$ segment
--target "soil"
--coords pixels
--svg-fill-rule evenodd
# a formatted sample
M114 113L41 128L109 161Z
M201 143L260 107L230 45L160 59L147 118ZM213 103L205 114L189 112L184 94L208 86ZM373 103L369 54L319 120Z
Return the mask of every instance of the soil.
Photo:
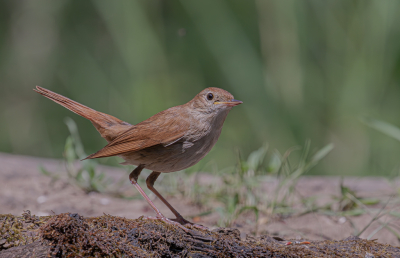
M0 214L9 214L20 216L26 209L38 216L56 215L63 213L75 213L85 217L97 217L105 214L130 219L136 219L143 215L148 216L154 216L153 212L143 199L126 199L114 197L108 194L94 193L87 193L81 189L62 180L55 181L40 173L39 167L43 166L50 171L65 171L64 165L61 160L39 158L0 153ZM255 227L253 215L242 217L231 226L240 230L240 236L243 240L248 236L254 235L254 229L257 228L256 236L266 235L290 239L329 240L337 240L344 239L354 234L356 228L360 230L369 224L377 209L382 208L388 199L391 198L383 213L389 211L399 214L398 191L400 187L399 181L367 177L369 178L344 178L344 184L356 192L357 196L378 198L383 201L376 205L367 207L373 210L372 214L362 214L358 216L344 216L340 217L321 213L309 213L297 216L277 217L271 218L267 217L259 219L259 224ZM332 196L340 196L340 177L305 177L300 179L296 187L297 192L305 197L315 196L320 206L332 200ZM359 237L366 238L373 234L372 239L376 239L379 243L399 246L399 239L389 230L400 232L400 219L387 215L372 223ZM169 198L170 203L185 217L195 219L197 223L215 230L219 216L215 211L205 216L195 216L203 211L185 198ZM127 178L127 173L124 169L103 166L101 168L107 175L116 179ZM168 208L163 205L161 201L150 195L159 209L168 217L173 217ZM262 186L267 194L276 186L276 182L272 180L264 182ZM124 187L127 193L136 194L135 189L127 183ZM205 174L203 182L208 182L210 174ZM389 221L391 226L387 228L381 225ZM173 177L175 173L171 173L165 176ZM156 186L161 183L157 181ZM378 231L375 235L373 231Z

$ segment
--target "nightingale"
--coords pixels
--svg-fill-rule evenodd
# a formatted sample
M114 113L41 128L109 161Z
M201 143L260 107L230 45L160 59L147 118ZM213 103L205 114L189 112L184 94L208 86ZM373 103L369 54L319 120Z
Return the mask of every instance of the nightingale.
M185 104L169 108L154 115L146 120L135 125L130 124L110 115L99 112L61 95L36 85L35 91L81 116L91 121L94 126L100 134L108 143L105 147L84 159L90 159L114 156L118 156L126 161L121 164L138 166L129 174L129 180L136 188L156 213L156 218L146 217L150 219L158 219L170 224L174 224L186 230L183 226L193 226L205 229L205 227L187 221L180 215L154 187L155 182L161 173L168 173L183 170L196 164L210 151L219 138L223 124L231 108L242 103L225 90L213 87L206 88ZM137 182L139 175L144 168L154 171L146 178L146 185L171 211L177 218L169 219L162 214L145 193Z

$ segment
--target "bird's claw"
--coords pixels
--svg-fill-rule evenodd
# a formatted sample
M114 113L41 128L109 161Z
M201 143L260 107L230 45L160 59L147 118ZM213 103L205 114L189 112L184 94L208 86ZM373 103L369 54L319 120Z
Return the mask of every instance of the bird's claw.
M159 220L165 222L167 224L173 225L178 227L185 231L187 233L191 233L189 229L185 227L181 224L165 217L157 216L158 217L145 216L141 216L142 219L155 220Z
M191 234L192 235L198 235L198 233L197 233L192 230L193 228L209 231L209 229L208 228L201 225L195 224L186 220L183 218L170 219L163 216L152 217L150 216L142 216L139 218L143 219L154 220L159 220L164 222L167 224L173 225L178 227L187 233Z
M210 231L209 228L205 227L205 226L193 223L189 221L188 221L182 217L178 217L175 219L169 219L171 220L185 226L186 227L190 228L194 228L207 231Z

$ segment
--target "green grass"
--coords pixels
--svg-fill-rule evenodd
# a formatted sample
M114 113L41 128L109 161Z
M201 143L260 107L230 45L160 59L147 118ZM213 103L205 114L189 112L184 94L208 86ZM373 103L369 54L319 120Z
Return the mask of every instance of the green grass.
M59 172L52 172L40 167L41 173L52 178L55 180L67 180L67 182L80 188L87 193L96 192L108 194L115 197L128 198L133 198L129 196L124 195L124 189L123 185L126 185L128 181L126 176L117 181L106 176L98 167L98 160L81 160L87 157L82 144L76 124L71 118L66 118L65 122L70 132L70 136L66 140L64 152L65 167L67 175L63 175Z

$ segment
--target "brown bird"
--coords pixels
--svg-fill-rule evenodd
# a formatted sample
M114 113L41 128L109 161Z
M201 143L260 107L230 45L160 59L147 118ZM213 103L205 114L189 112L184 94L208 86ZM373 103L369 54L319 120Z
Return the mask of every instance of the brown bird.
M207 88L202 91L186 104L170 108L154 115L143 122L133 125L107 114L96 111L61 95L36 85L35 91L83 117L89 119L104 139L108 141L107 145L97 152L84 159L90 159L114 156L119 156L125 160L124 165L136 165L137 167L130 173L129 178L131 182L154 210L157 215L157 219L180 226L185 225L192 225L203 228L184 219L161 195L153 186L155 181L161 173L180 171L196 164L210 151L217 141L220 135L224 121L232 107L242 103L225 90L217 88ZM146 180L147 187L174 213L177 219L167 219L156 207L137 182L139 174L145 168L153 171Z

